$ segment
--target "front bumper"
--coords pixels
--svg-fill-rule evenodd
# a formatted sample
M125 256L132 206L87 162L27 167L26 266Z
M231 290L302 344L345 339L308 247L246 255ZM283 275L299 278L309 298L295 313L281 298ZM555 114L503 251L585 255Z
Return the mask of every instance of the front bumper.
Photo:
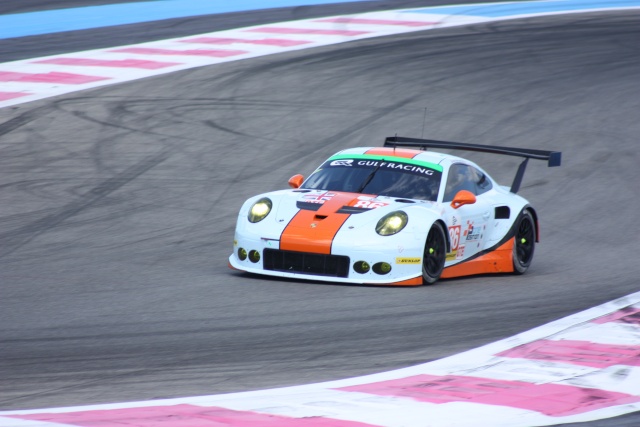
M229 264L231 268L256 274L288 278L339 283L382 285L422 285L422 253L424 248L412 239L408 242L395 236L387 237L374 236L371 240L382 240L386 245L373 245L371 241L361 245L352 244L348 247L334 243L330 254L317 254L279 250L279 241L272 239L258 238L250 236L241 236L237 234L234 243L234 252L229 258ZM383 274L371 268L367 272L359 273L354 268L354 264L365 261L371 267L380 263L388 263L392 270ZM241 259L238 252L241 248L248 253L253 250L259 253L259 260L247 258Z

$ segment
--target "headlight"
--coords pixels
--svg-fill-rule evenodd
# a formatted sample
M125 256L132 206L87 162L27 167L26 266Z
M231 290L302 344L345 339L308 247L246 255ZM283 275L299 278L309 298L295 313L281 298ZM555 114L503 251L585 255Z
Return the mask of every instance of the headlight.
M270 199L266 198L262 198L255 203L253 205L249 211L248 220L252 223L256 223L264 219L270 212L272 208L272 203Z
M402 211L396 211L386 215L379 220L376 227L376 231L379 235L383 236L387 236L395 234L401 231L406 225L408 221L408 217L406 213Z

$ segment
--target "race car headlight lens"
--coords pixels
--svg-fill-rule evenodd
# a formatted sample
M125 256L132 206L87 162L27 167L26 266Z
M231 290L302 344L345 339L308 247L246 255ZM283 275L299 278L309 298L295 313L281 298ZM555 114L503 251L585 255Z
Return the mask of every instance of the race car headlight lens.
M251 223L256 223L264 219L270 212L272 208L272 203L270 199L266 198L262 198L255 203L253 205L249 210L248 219Z
M395 234L401 231L406 225L408 221L408 216L405 212L401 211L395 211L386 215L379 220L376 227L376 231L379 235L383 236L387 236Z

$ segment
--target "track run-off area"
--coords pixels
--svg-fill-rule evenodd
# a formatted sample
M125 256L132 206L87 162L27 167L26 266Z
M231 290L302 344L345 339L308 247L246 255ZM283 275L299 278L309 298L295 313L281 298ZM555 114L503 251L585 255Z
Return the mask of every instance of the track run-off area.
M312 10L285 9L298 19L242 21L206 32L185 32L185 27L202 28L207 17L171 21L170 37L131 44L137 23L62 35L75 44L87 46L88 40L113 30L113 45L73 51L48 44L42 55L0 63L0 324L0 426L190 425L205 426L529 426L577 423L618 416L588 425L637 425L640 417L640 301L634 217L640 206L637 136L640 101L640 1L553 1L426 7L425 2L404 2L404 9L391 9L382 2L357 2L357 13L339 4ZM345 147L380 144L388 135L421 136L428 138L563 151L563 166L556 170L530 165L521 191L541 216L541 238L532 267L525 276L489 276L442 281L435 286L406 289L333 285L260 278L231 271L226 266L239 206L250 195L283 187L293 173L309 173L330 154ZM469 154L502 183L509 183L518 161L489 155Z

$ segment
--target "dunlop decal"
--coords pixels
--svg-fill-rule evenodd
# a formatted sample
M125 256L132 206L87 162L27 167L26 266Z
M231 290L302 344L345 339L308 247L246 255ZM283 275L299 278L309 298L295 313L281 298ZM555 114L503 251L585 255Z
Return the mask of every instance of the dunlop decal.
M396 261L396 264L421 264L422 260L421 258L417 257L397 257L395 261Z

